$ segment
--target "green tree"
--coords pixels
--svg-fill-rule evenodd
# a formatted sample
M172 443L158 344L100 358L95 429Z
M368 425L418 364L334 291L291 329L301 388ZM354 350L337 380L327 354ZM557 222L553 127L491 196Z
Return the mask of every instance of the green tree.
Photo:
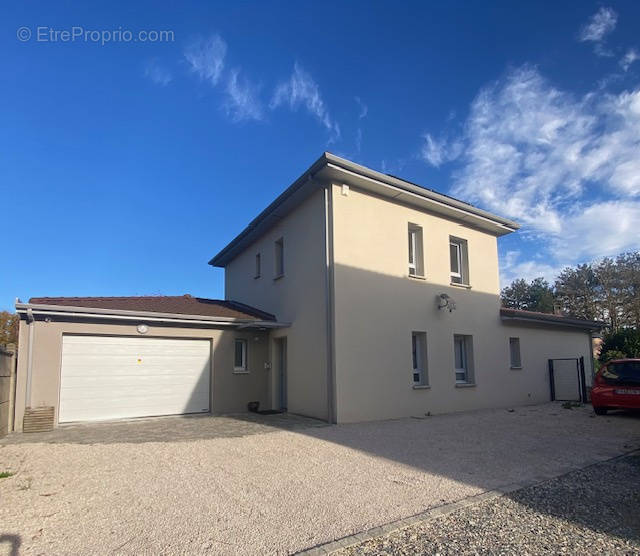
M620 300L622 312L621 321L624 326L631 326L640 329L640 252L636 252L623 253L616 258L616 263L620 277Z
M624 358L636 358L640 357L640 330L633 328L627 328L606 334L600 352L600 360L603 362L613 359Z
M0 344L15 343L17 346L18 340L19 315L11 313L7 311L0 311Z
M623 310L624 302L623 287L624 285L621 267L616 260L609 258L605 258L593 268L595 283L595 296L597 307L598 319L608 323L610 331L617 331L620 327L623 321Z
M582 264L574 268L568 267L563 270L556 280L555 285L556 298L560 304L564 313L574 317L590 320L595 320L602 316L598 301L598 283L592 264Z
M544 278L540 277L531 281L530 283L523 279L517 279L501 291L501 299L504 307L525 310L552 313L554 308L554 296L552 288Z

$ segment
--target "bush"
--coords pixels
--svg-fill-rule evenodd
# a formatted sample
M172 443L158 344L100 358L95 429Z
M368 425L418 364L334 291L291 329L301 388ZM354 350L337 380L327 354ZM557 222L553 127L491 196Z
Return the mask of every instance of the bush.
M633 328L626 328L614 333L610 333L605 336L600 353L600 360L603 362L613 359L628 358L640 358L640 330Z

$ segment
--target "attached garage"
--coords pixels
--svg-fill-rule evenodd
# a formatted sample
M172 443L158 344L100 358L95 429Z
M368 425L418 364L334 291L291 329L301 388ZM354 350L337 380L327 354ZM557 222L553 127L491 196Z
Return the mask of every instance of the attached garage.
M59 423L209 412L210 406L211 342L206 340L136 337L64 335L63 339L60 396Z
M270 330L288 325L277 322L273 315L233 301L205 299L186 295L100 298L33 298L27 303L17 302L16 308L21 317L15 411L15 430L36 431L47 430L61 424L172 415L213 413L217 414L247 411L248 402L259 402L261 408L270 409ZM243 345L243 363L239 366L235 358L238 345Z

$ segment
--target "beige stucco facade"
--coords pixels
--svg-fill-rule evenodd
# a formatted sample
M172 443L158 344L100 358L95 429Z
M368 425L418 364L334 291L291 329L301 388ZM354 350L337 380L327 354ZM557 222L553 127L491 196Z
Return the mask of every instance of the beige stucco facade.
M268 378L269 374L265 367L269 360L268 332L256 330L242 330L156 325L149 323L146 337L205 339L211 341L211 387L210 408L213 413L243 412L247 410L247 402L259 401L262 407L268 407L270 394ZM129 323L111 323L56 321L37 320L30 325L23 319L20 324L19 339L21 348L18 359L15 411L15 430L21 431L25 407L54 407L56 424L58 420L60 383L62 360L62 337L67 334L128 336L139 337L136 320ZM245 338L248 343L248 373L233 373L234 338ZM34 326L33 336L31 400L26 400L29 326Z
M326 153L209 263L225 269L225 299L245 304L277 316L270 330L177 325L150 326L148 336L210 339L212 352L211 411L217 413L244 411L249 401L259 401L262 408L280 409L333 422L354 422L545 402L550 399L548 360L558 358L584 358L587 378L592 373L591 332L594 322L537 322L501 315L497 238L518 228L517 224L460 202ZM21 321L15 422L20 427L25 405L58 407L63 334L137 335L136 323L54 319L47 323L41 318L34 323L31 400L26 400L28 325ZM450 237L464 245L465 286L452 284ZM422 276L410 276L408 228L421 230ZM412 334L426 338L426 371L417 385L413 377ZM246 338L249 346L249 374L233 373L234 338ZM464 382L456 379L453 336L464 336L469 362ZM513 369L510 363L510 337L519 339L521 365ZM437 307L445 294L456 309L451 311ZM280 365L280 347L286 345L286 365ZM277 269L282 255L283 273ZM259 274L255 256L260 255Z
M291 327L272 334L288 336L289 411L342 422L372 420L544 402L550 399L548 359L585 357L587 376L591 372L590 331L546 324L505 322L501 319L497 240L502 231L492 232L462 215L448 216L359 187L359 181L345 174L338 183L316 175L314 195L284 216L225 265L226 296L277 314L280 320L291 322ZM449 237L466 240L468 258L468 288L451 284ZM469 384L456 384L454 368L454 334L470 337L472 378ZM427 333L427 384L417 388L412 381L412 332ZM410 225L422 228L424 277L409 277L407 232ZM274 280L274 242L284 237L286 258L285 277ZM522 363L519 369L510 368L509 340L519 337ZM438 309L439 294L448 294L457 306L453 312ZM253 278L256 252L261 254L262 276Z
M335 277L335 338L337 417L340 422L391 418L542 402L550 400L548 358L582 357L590 362L590 334L581 330L505 324L500 318L497 240L495 236L458 222L363 192L352 187L345 195L341 184L334 184L332 197ZM452 286L450 281L449 236L468 240L469 287ZM458 334L472 337L473 373L472 385L460 385L455 382L453 337ZM426 332L428 387L414 387L412 379L411 332ZM409 277L407 232L409 223L420 226L423 231L425 279ZM511 370L509 358L509 337L519 337L523 368ZM440 293L446 293L455 301L456 309L451 312L437 308Z
M260 308L277 316L279 321L289 323L289 327L272 332L272 352L275 339L283 336L287 337L287 408L291 412L328 420L327 381L327 277L325 261L325 200L323 190L318 190L294 211L280 220L270 230L227 265L225 269L225 297ZM271 403L273 408L279 408L279 375L275 359L270 379L272 395ZM284 274L276 278L275 261L275 242L281 238L284 246ZM260 253L261 269L260 277L255 277L255 255Z

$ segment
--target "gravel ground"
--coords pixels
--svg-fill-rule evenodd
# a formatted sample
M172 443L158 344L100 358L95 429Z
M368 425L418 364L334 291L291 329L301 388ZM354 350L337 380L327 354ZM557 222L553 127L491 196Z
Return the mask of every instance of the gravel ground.
M379 554L438 554L442 555L479 554L640 554L640 455L632 455L592 466L494 500L465 508L444 516L345 549L333 554L344 556Z
M595 418L590 408L562 409L558 403L507 410L490 410L416 419L333 426L308 426L297 419L291 428L285 416L253 422L246 418L161 419L150 421L75 427L48 434L13 436L0 441L0 471L12 471L16 474L0 481L0 555L15 546L22 553L88 554L143 553L287 554L385 524L438 506L510 484L550 478L640 447L640 418L617 415Z

